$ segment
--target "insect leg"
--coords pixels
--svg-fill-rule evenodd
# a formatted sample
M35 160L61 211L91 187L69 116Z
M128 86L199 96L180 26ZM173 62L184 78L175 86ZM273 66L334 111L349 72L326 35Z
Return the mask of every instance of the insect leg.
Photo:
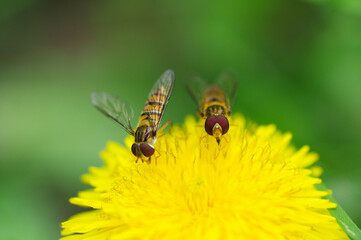
M136 161L134 162L137 163L138 163L139 158L141 159L142 163L144 163L144 159L142 157L137 157Z
M160 157L158 156L156 157L155 158L155 163L157 166L157 159Z
M164 124L158 131L159 132L163 131L169 123L170 126L170 130L168 131L171 131L172 125L172 121L170 120Z
M162 134L157 137L158 139L165 135L165 133Z
M155 149L158 154L159 155L155 157L155 163L157 166L157 160L160 156L161 155L159 151L156 149ZM163 133L162 135L164 135Z
M208 135L203 135L205 136L202 136L200 140L201 142L205 141L205 139L207 136Z

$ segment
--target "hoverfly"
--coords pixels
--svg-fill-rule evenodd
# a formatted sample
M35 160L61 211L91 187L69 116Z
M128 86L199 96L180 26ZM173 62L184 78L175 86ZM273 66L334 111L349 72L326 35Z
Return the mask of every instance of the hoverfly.
M132 153L138 158L141 158L143 162L143 156L150 158L154 154L155 150L153 146L155 143L158 130L160 123L174 86L175 78L174 72L171 70L166 70L156 82L151 90L140 117L137 128L133 131L130 121L134 116L132 107L124 100L112 94L104 92L93 92L91 95L91 99L92 103L99 111L119 124L130 134L136 138L131 148Z
M197 76L191 78L187 86L188 91L197 106L197 111L201 118L205 119L205 131L210 135L215 137L218 144L220 144L221 136L227 133L229 129L229 123L228 119L231 114L231 108L237 87L237 79L235 74L229 71L226 71L220 75L216 81L212 84L205 82L201 77Z

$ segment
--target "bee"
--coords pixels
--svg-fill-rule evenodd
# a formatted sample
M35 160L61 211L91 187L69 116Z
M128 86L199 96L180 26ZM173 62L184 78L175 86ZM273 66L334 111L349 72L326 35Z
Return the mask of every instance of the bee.
M119 124L131 135L135 137L135 142L131 147L132 154L137 157L137 161L140 157L144 163L143 156L149 158L149 163L151 157L155 151L154 145L157 139L158 130L161 131L168 123L159 130L159 126L174 86L175 78L175 73L171 70L166 70L156 82L150 92L140 117L137 128L134 131L130 122L134 116L132 107L124 100L112 94L104 92L93 92L91 95L91 102L99 111Z
M194 102L196 103L197 108L197 112L201 118L205 119L205 130L208 135L214 136L218 144L220 144L221 137L229 131L229 118L231 114L231 108L238 84L236 75L233 72L227 71L220 75L216 81L211 85L198 76L195 76L190 79L188 84L187 89Z

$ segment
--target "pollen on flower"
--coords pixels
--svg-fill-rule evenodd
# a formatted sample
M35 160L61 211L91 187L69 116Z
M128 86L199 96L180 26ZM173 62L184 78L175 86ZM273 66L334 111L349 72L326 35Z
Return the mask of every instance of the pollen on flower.
M126 147L110 141L101 155L105 162L105 166L101 168L91 168L89 174L83 177L83 181L91 185L93 189L81 192L77 197L70 200L73 204L93 208L93 210L78 214L62 224L64 240L117 239L349 239L326 209L337 206L322 197L330 193L316 190L314 184L320 183L321 179L314 177L322 173L319 168L307 168L318 159L317 154L308 152L310 148L306 146L298 150L290 145L291 134L283 134L277 131L275 125L263 126L247 125L243 117L233 116L228 134L223 136L219 146L214 138L205 132L202 124L191 117L187 118L183 127L174 126L171 133L159 138L155 146L158 152L153 156L151 164L135 163L135 159L130 150L133 138L129 136L125 141Z

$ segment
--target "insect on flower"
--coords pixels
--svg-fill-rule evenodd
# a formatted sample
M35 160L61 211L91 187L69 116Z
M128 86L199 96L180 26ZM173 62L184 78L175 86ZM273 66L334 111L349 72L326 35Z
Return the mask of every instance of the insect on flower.
M192 77L187 85L187 89L193 100L197 106L197 111L201 118L205 119L205 131L210 135L215 137L218 144L219 144L222 136L228 132L229 128L229 123L228 119L231 114L231 108L237 87L237 79L235 74L229 71L226 71L220 75L216 81L212 85L205 82L201 77L197 76Z
M141 158L144 161L142 157L144 156L149 158L149 162L152 155L154 154L155 150L153 146L156 141L157 132L165 128L169 121L160 129L159 128L160 123L174 86L175 78L174 72L171 70L166 70L156 82L151 90L140 117L138 125L134 132L133 127L132 129L130 122L134 115L131 106L124 100L107 92L93 92L91 95L92 104L101 112L112 119L123 127L127 132L135 137L135 142L131 148L132 152L137 158Z

